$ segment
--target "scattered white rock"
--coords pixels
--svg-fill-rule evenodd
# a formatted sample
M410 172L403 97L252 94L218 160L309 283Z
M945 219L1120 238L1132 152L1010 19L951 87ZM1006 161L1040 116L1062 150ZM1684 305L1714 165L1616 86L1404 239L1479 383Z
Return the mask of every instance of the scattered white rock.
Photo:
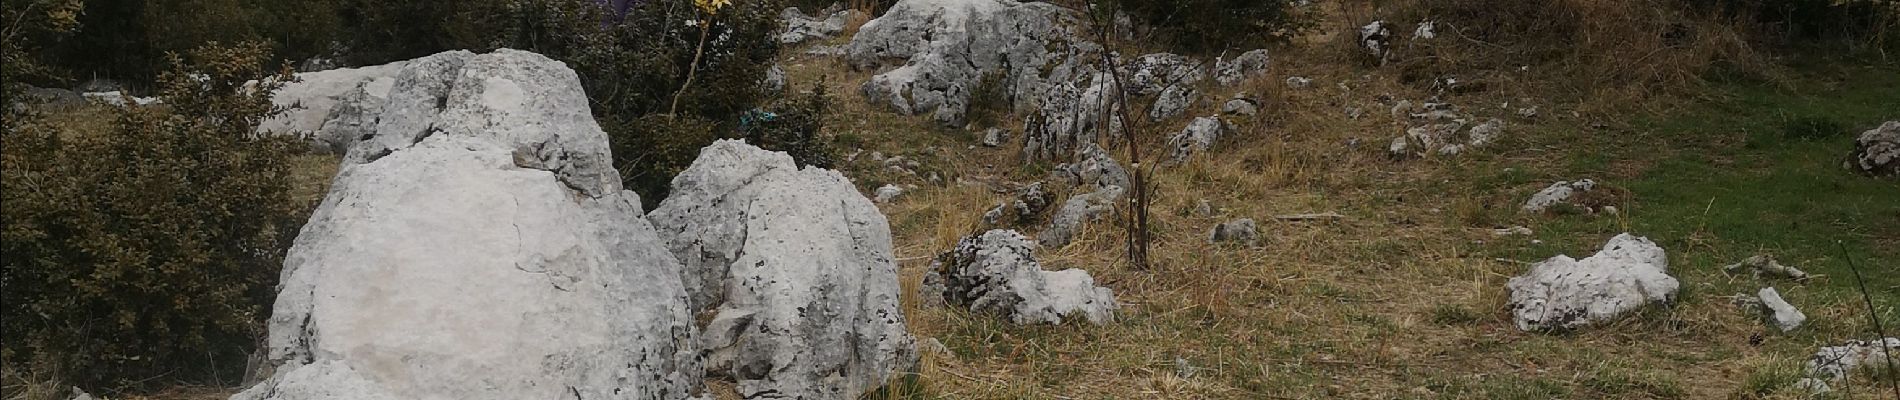
M1531 196L1522 207L1524 211L1532 213L1540 213L1555 205L1569 202L1576 195L1593 190L1597 183L1590 179L1583 179L1576 181L1559 181Z
M1809 274L1797 268L1780 264L1772 255L1760 254L1748 258L1740 262L1723 267L1725 271L1731 274L1747 272L1758 278L1767 277L1776 277L1790 279L1798 281L1810 278Z
M687 271L683 274L695 313L713 312L699 343L707 374L732 377L742 398L781 397L851 399L882 386L887 380L912 368L917 360L914 339L906 331L890 231L885 217L839 172L813 167L799 168L787 154L763 150L736 140L720 140L703 149L694 163L673 180L671 195L648 216L674 256L684 261Z
M1834 381L1841 380L1856 370L1866 368L1878 371L1889 367L1889 361L1900 364L1900 338L1889 337L1879 341L1850 340L1840 346L1823 347L1807 360L1807 371L1812 376Z
M1237 97L1224 103L1221 110L1222 114L1229 115L1251 116L1257 114L1259 106L1258 102L1250 98L1242 97Z
M834 12L821 19L808 16L795 7L791 7L782 11L780 15L780 22L784 29L778 36L779 44L795 44L813 40L828 39L844 31L848 17L856 11L847 9Z
M1211 243L1238 242L1251 246L1257 245L1258 235L1255 222L1249 218L1241 218L1216 225L1210 231L1208 241Z
M1011 94L1012 106L1017 109L1036 109L1053 88L1087 75L1087 66L1099 60L1089 55L1100 48L1071 31L1071 26L1079 20L1077 12L1050 3L1003 0L901 0L881 16L864 24L846 48L848 62L856 68L874 69L896 60L904 60L901 66L873 76L861 89L867 100L906 115L929 114L945 126L963 126L970 95L985 74L1002 74Z
M1511 291L1510 304L1516 326L1524 331L1567 330L1610 321L1653 303L1664 303L1672 301L1680 283L1667 274L1667 260L1664 250L1647 239L1624 233L1610 239L1598 253L1581 260L1559 255L1533 265L1525 275L1511 278L1505 286Z
M1857 138L1854 149L1845 165L1856 172L1875 176L1900 177L1900 121L1889 121L1876 128L1864 132Z
M561 63L532 53L504 49L480 55L459 51L428 56L406 67L391 91L389 109L430 111L395 113L376 126L378 137L404 137L392 147L357 146L345 160L328 193L288 252L268 328L268 353L276 372L233 399L596 398L686 398L699 390L701 373L679 265L641 215L638 195L623 189L610 160L606 136L595 123L576 74Z
M1297 76L1286 78L1286 84L1289 88L1296 89L1304 89L1308 88L1312 85L1313 80L1309 78Z
M878 188L875 193L875 199L877 203L887 203L902 195L904 192L904 188L891 184L887 184Z
M1081 318L1096 325L1111 322L1118 306L1110 289L1096 286L1088 272L1078 269L1044 271L1033 255L1034 244L1027 238L1013 230L991 230L980 235L963 238L954 250L938 256L925 277L925 287L942 288L937 294L948 304L963 307L973 312L995 313L1017 324L1060 324L1066 319Z
M1008 140L1009 136L1008 131L1001 128L989 128L984 133L981 144L986 147L998 147Z
M1231 125L1216 117L1198 117L1191 121L1182 131L1171 137L1168 143L1173 150L1170 160L1175 163L1184 162L1194 155L1208 150L1223 136L1230 134L1233 129Z
M1198 91L1191 87L1178 85L1168 87L1158 94L1150 107L1149 116L1149 121L1160 121L1180 115L1197 102L1200 96Z
M1801 312L1786 301L1780 296L1777 290L1771 287L1767 287L1758 291L1756 298L1760 305L1765 308L1762 311L1765 317L1774 322L1779 329L1784 332L1792 331L1804 323L1807 317Z
M1196 215L1203 217L1210 217L1214 215L1214 209L1210 201L1203 199L1198 200L1194 211Z
M1260 76L1266 73L1270 59L1266 49L1256 49L1242 54L1232 59L1219 58L1216 62L1216 81L1223 86L1229 86L1254 77Z
M1123 197L1124 191L1120 186L1105 186L1088 193L1071 196L1055 213L1048 226L1038 232L1037 241L1043 248L1058 248L1068 245L1080 231L1085 223L1099 219L1113 212L1115 205Z
M1522 235L1526 236L1533 235L1534 231L1528 227L1520 226L1512 226L1507 228L1502 228L1492 229L1494 236L1503 236Z
M1416 28L1413 34L1413 39L1424 40L1434 39L1436 37L1434 21L1427 20L1419 23Z
M1466 124L1460 120L1443 123L1434 123L1418 126L1408 129L1405 135L1395 139L1389 147L1389 151L1396 156L1422 156L1435 154L1441 156L1453 156L1488 144L1502 134L1503 122L1497 119L1493 119L1465 130ZM1428 111L1429 114L1442 111Z
M1360 47L1376 60L1378 65L1384 65L1389 58L1391 30L1383 20L1377 20L1359 28L1357 32Z
M1127 81L1124 88L1129 94L1146 95L1157 95L1170 88L1190 86L1204 79L1205 74L1199 63L1185 56L1168 53L1154 53L1140 56L1127 62L1124 74Z
M1125 168L1104 149L1097 145L1090 143L1078 150L1075 162L1062 164L1054 168L1050 175L1050 181L1071 185L1093 185L1099 187L1115 186L1125 188L1133 187L1131 177Z
M272 95L272 104L284 110L259 123L257 130L261 135L304 135L309 137L314 147L337 154L345 153L362 136L375 134L377 122L397 78L410 61L398 61L381 65L297 73L295 81L287 82Z
M126 107L127 105L146 106L162 103L160 99L153 97L141 97L128 95L121 91L109 91L107 92L86 92L81 94L82 97L91 101L117 107Z
M1539 117L1539 108L1536 106L1530 106L1532 107L1520 108L1516 112L1518 116L1527 119L1533 119Z

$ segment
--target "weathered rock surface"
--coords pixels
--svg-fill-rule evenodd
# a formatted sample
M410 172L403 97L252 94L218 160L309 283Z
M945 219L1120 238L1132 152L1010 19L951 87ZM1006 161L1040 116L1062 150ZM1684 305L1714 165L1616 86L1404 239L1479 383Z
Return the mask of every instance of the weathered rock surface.
M1406 135L1396 138L1389 147L1389 151L1396 156L1422 156L1434 154L1444 156L1454 155L1489 144L1503 133L1503 121L1496 119L1492 119L1466 130L1466 124L1460 120L1422 125L1408 129Z
M1359 46L1376 60L1377 65L1384 65L1389 58L1391 31L1389 26L1383 20L1377 20L1361 27L1357 30Z
M1806 365L1809 375L1834 380L1843 379L1856 370L1863 368L1882 370L1888 368L1889 356L1893 357L1894 362L1900 363L1900 338L1888 338L1877 341L1850 340L1840 346L1823 347L1810 357Z
M1249 218L1243 218L1215 225L1209 232L1209 243L1237 242L1252 246L1257 244L1258 234L1255 222Z
M1014 107L1025 110L1042 103L1044 93L1080 74L1085 57L1075 55L1094 52L1099 46L1081 39L1068 28L1077 19L1077 13L1050 3L1021 3L1011 0L903 0L895 4L882 16L863 25L846 49L848 61L857 68L876 68L895 59L905 60L903 65L875 76L861 88L868 100L907 115L930 113L939 122L953 126L962 126L970 94L985 74L1001 74Z
M875 190L875 201L879 203L887 203L892 201L903 194L904 192L903 188L892 184L887 184Z
M1526 212L1535 213L1540 213L1555 205L1569 203L1574 196L1595 189L1596 183L1589 178L1576 181L1559 181L1531 196L1521 208Z
M764 77L761 81L763 87L769 92L778 92L783 91L786 87L786 76L784 71L781 66L776 64L768 68Z
M1259 103L1251 98L1241 97L1237 97L1224 103L1221 109L1222 114L1229 115L1251 116L1257 114L1259 110Z
M1848 168L1860 173L1877 176L1900 177L1900 121L1889 121L1876 128L1863 132L1856 140L1855 147L1846 164Z
M1123 124L1120 117L1120 105L1115 96L1117 87L1111 74L1104 72L1089 73L1076 81L1053 85L1036 112L1026 118L1024 130L1025 134L1024 157L1027 161L1048 160L1064 160L1084 145L1096 143L1102 139L1119 137Z
M791 7L782 11L780 15L780 21L784 29L777 37L780 44L795 44L813 40L827 39L837 35L845 30L847 20L854 10L840 10L828 13L821 11L820 14L828 14L820 18L808 16L795 7Z
M981 144L986 147L999 147L1005 142L1009 140L1009 132L1001 128L988 128L984 133Z
M1215 80L1222 86L1227 86L1242 82L1242 81L1264 75L1266 73L1270 58L1266 49L1258 49L1243 53L1231 59L1222 58L1217 60L1215 68L1216 74Z
M376 125L378 137L405 137L367 155L346 159L326 198L299 235L286 260L269 328L268 353L277 366L271 378L233 397L239 399L685 398L699 390L701 372L693 345L694 331L677 263L640 213L638 195L623 190L609 161L606 136L594 122L576 74L560 63L532 53L500 49L490 54L443 53L404 68L391 93L391 108L432 110L399 114Z
M1759 254L1748 258L1740 262L1723 267L1725 271L1731 274L1736 274L1746 272L1757 278L1770 277L1776 277L1797 280L1805 280L1811 277L1807 273L1794 267L1781 264L1771 255Z
M701 342L708 374L735 378L742 397L777 396L812 399L850 399L883 385L889 378L915 367L915 340L906 332L888 223L883 215L841 173L817 168L798 168L787 154L759 149L735 140L723 140L705 148L691 166L674 179L672 194L648 216L671 250L686 266L685 280L695 312L714 311Z
M1115 186L1132 189L1132 181L1126 169L1103 148L1094 144L1088 144L1077 151L1074 162L1061 164L1054 168L1050 175L1051 181L1069 185L1092 185L1100 187Z
M1044 271L1033 255L1034 243L1016 231L998 229L962 239L954 250L938 256L925 278L925 287L941 288L936 294L951 306L964 307L973 312L993 313L1018 324L1060 324L1066 319L1082 318L1091 323L1100 324L1110 322L1118 306L1110 289L1096 286L1091 276L1084 270Z
M1200 98L1200 93L1191 86L1171 86L1161 91L1156 97L1149 110L1149 121L1159 121L1179 116L1195 104Z
M1124 190L1118 186L1104 186L1084 194L1075 195L1066 200L1053 216L1048 226L1037 233L1038 244L1046 248L1059 248L1072 242L1085 223L1099 219L1113 211L1116 204L1123 196Z
M1199 63L1185 56L1168 53L1154 53L1140 56L1127 62L1124 66L1125 89L1128 93L1138 95L1158 95L1171 88L1188 87L1204 79L1205 73Z
M1792 331L1802 325L1808 317L1782 298L1777 290L1771 287L1761 289L1755 296L1763 308L1764 317L1775 324L1777 328L1784 332Z
M1574 329L1609 321L1653 303L1672 301L1680 283L1667 274L1667 260L1664 250L1647 239L1624 233L1610 239L1598 253L1581 260L1559 255L1533 265L1525 275L1511 278L1505 287L1511 291L1510 304L1516 325L1520 330L1533 331Z
M283 112L261 122L257 128L259 133L282 135L308 135L316 148L342 155L359 137L375 133L378 118L394 84L409 61L400 61L395 63L357 68L298 73L296 81L287 83L271 96L273 105L283 108Z
M1043 182L1034 182L1017 189L1013 199L1002 202L985 214L984 221L986 225L997 225L1007 223L1023 225L1032 224L1038 221L1054 200L1054 195L1044 189Z
M1180 132L1170 138L1168 145L1174 150L1171 154L1171 162L1176 163L1184 162L1194 155L1209 150L1221 137L1230 133L1233 129L1231 125L1216 117L1198 117L1193 120Z

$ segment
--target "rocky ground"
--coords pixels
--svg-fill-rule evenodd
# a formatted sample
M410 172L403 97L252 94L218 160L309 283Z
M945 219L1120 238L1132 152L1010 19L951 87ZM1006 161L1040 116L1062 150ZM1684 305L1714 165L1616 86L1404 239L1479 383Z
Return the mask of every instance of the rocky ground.
M1386 36L1438 41L1430 23L1328 20L1316 34L1273 49L1199 61L1141 43L1114 43L1127 67L1117 75L1100 65L1102 46L1073 31L1073 16L1047 3L905 0L876 21L847 10L786 14L785 50L773 77L794 92L825 84L835 103L826 125L841 154L837 171L798 168L785 156L727 140L709 146L656 210L638 210L638 194L621 190L571 72L537 55L445 53L392 66L334 71L279 96L316 99L264 128L313 131L315 145L339 155L308 159L306 192L326 199L292 251L270 330L270 370L252 389L189 389L178 398L402 398L420 394L496 396L468 382L516 382L511 398L622 396L673 399L707 386L712 397L935 398L1125 399L1130 398L1806 398L1823 386L1836 398L1880 398L1875 354L1900 343L1872 342L1867 298L1892 332L1900 329L1900 186L1892 178L1900 162L1900 72L1891 67L1795 66L1780 81L1714 81L1689 91L1634 98L1555 98L1535 84L1416 84L1365 56L1386 57ZM1148 171L1153 265L1136 269L1125 257L1131 169ZM448 340L423 340L380 327L378 320L434 320L422 328L474 333ZM1011 77L1003 105L974 98L990 73ZM1114 91L1129 93L1131 121L1103 123ZM66 109L51 118L83 131L96 105ZM1839 121L1845 130L1811 133L1790 122L1804 117ZM1539 82L1539 70L1525 69L1491 82ZM439 207L430 195L463 198L464 209ZM465 265L492 265L489 275L461 273ZM479 288L482 307L457 295ZM1128 164L1131 143L1143 153L1140 164Z

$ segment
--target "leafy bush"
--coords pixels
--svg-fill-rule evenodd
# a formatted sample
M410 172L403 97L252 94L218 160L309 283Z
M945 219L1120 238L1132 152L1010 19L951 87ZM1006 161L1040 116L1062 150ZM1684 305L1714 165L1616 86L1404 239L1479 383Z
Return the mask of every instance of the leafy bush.
M310 207L291 198L290 157L301 146L289 138L256 138L252 129L270 110L269 95L279 86L274 79L249 88L243 82L269 76L263 44L220 47L214 43L183 57L170 57L175 68L162 76L163 97L170 107L131 107L120 112L110 132L74 132L32 123L7 128L0 160L5 181L0 290L4 295L4 358L8 366L30 366L84 387L133 388L151 378L191 381L237 376L271 303L282 258Z
M1210 54L1226 50L1238 49L1243 51L1261 47L1271 41L1280 40L1308 27L1308 22L1294 16L1291 1L1233 0L1111 0L1108 9L1124 12L1136 23L1155 31L1159 37L1175 48L1192 53Z
M742 119L741 134L747 142L765 149L786 152L801 166L814 166L822 168L832 168L835 161L835 147L823 134L824 122L831 102L821 81L808 94L780 101L769 108L767 112L754 113Z

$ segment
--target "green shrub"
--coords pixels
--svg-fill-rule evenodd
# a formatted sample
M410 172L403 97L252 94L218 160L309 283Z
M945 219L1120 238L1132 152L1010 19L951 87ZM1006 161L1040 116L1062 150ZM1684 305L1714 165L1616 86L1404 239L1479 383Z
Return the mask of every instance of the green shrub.
M1255 0L1112 0L1107 10L1119 10L1126 13L1138 24L1157 33L1157 37L1179 50L1199 54L1212 54L1227 50L1251 50L1292 36L1299 31L1310 27L1310 22L1294 16L1291 1Z
M824 124L831 102L822 82L815 85L811 91L803 95L779 101L764 112L754 113L748 118L742 118L741 135L748 143L770 150L787 152L800 166L812 166L831 169L835 164L836 151L829 138L823 135Z
M284 254L311 206L291 198L290 159L300 145L290 138L256 138L252 129L270 110L268 97L278 84L244 87L244 81L270 76L263 44L220 47L214 43L183 57L172 57L173 71L163 75L162 90L167 107L131 107L120 112L110 132L75 132L31 123L6 129L0 161L5 183L0 288L4 295L4 358L9 368L34 368L86 388L138 389L139 385L178 381L205 382L214 377L237 378L266 316Z

